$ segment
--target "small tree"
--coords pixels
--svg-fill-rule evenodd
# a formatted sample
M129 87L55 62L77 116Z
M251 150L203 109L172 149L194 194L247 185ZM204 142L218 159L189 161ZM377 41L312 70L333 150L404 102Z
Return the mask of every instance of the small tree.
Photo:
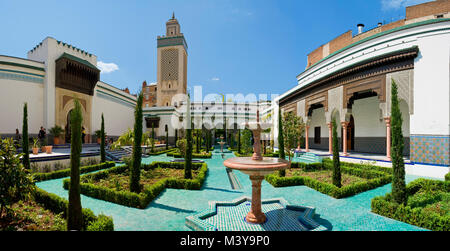
M151 152L154 153L155 151L155 133L154 128L154 124L152 121L152 126L151 137L152 141L151 139Z
M187 129L186 132L186 145L185 164L185 179L192 179L192 171L191 173L192 165L192 141L192 129Z
M238 153L241 154L241 131L239 128L237 132L238 136L238 141L237 139L238 143Z
M404 140L402 132L402 116L399 105L398 96L398 90L396 82L392 78L391 105L391 130L392 134L391 151L391 155L393 171L392 196L394 201L400 204L406 204L407 200L406 186L405 179L405 169L403 157Z
M245 154L251 153L253 148L252 141L252 131L246 128L247 129L242 130L241 144L242 152Z
M75 230L79 231L82 230L83 221L81 200L80 193L80 157L82 149L82 115L81 106L78 100L79 99L75 99L75 107L71 114L70 122L71 124L71 155L70 159L71 165L71 169L69 191L69 202L67 214L67 230Z
M278 142L279 154L279 158L284 159L285 159L285 152L283 130L282 115L281 108L279 108L278 117ZM285 170L280 170L279 172L279 176L284 177L285 175Z
M282 121L283 128L282 132L284 141L285 152L287 152L289 161L290 164L292 162L292 158L291 149L295 148L297 145L301 135L303 134L305 125L302 122L301 118L297 116L293 113L289 112L284 114Z
M102 112L101 121L101 128L100 132L101 142L100 146L101 160L102 163L106 162L105 142L105 131L104 120L104 116Z
M134 136L132 159L130 169L130 192L140 193L140 173L142 157L142 150L141 143L142 145L143 128L142 130L143 118L142 112L143 95L142 90L138 97L135 112Z
M35 187L31 176L25 168L20 159L24 154L17 155L13 139L9 138L10 139L0 139L0 210L0 219L4 210L8 216L10 212L9 207L14 202L28 197Z
M25 169L30 169L29 149L29 145L28 126L28 120L27 103L24 104L23 113L23 118L22 137L22 149L24 154L23 157L23 164Z
M179 139L176 143L176 145L178 148L182 157L185 158L186 158L186 152L187 144L187 140L185 139Z
M340 188L342 186L341 181L340 161L339 152L339 147L337 133L337 126L336 121L337 120L333 119L332 124L333 127L332 132L332 137L333 157L333 165L332 180L334 185Z
M186 114L187 118L186 123L187 126L186 131L186 145L185 164L185 179L192 179L192 128L193 126L191 122L191 111L190 98L188 95L187 107Z
M166 150L170 149L169 148L169 135L168 137L169 133L168 135L168 129L167 127L166 134Z

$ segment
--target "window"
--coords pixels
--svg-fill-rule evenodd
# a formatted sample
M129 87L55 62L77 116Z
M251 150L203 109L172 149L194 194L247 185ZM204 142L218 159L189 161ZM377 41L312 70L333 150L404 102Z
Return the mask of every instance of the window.
M316 144L320 144L321 142L321 127L315 127L314 130L314 143Z

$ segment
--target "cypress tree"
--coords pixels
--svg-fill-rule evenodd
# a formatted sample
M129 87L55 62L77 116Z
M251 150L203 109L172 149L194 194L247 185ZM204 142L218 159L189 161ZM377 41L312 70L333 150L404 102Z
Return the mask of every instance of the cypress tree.
M402 130L402 116L399 105L398 96L398 89L397 85L393 79L392 80L391 105L391 133L392 137L391 146L391 155L393 171L392 194L394 201L400 204L406 204L407 200L405 177L405 169L403 157L403 152L404 144Z
M100 146L101 160L102 163L106 162L105 144L105 135L104 118L103 114L102 112L101 121L101 142Z
M132 159L130 170L130 192L140 193L140 174L142 154L142 147L141 149L142 140L143 128L142 130L143 119L142 110L143 94L141 91L138 97L135 112L134 136Z
M199 130L195 130L196 138L196 153L200 153L200 147L201 149L200 142L200 134Z
M168 129L167 127L166 134L166 150L168 150L169 146L169 138L168 133Z
M27 103L24 104L23 113L23 118L22 137L22 147L24 155L23 158L23 164L25 169L30 169L29 149L29 145L28 128L28 120Z
M75 230L79 231L82 230L83 219L82 214L82 210L80 194L80 156L82 149L82 117L81 106L78 100L79 99L75 99L75 107L71 115L71 159L70 157L71 165L71 169L69 191L69 201L67 215L67 230Z
M281 109L279 106L278 127L278 136L279 154L279 158L284 159L285 159L285 155L284 142L283 130L282 117ZM284 177L285 175L285 170L280 170L279 172L279 176Z
M341 181L340 161L339 153L339 149L337 133L337 126L336 121L337 120L333 119L332 124L333 128L332 133L333 140L332 138L333 154L333 175L332 180L334 185L340 188L342 186Z
M238 152L240 155L241 151L241 131L242 130L238 129Z
M151 152L154 153L155 151L154 146L155 138L154 123L152 123L152 128L151 135L152 141Z
M179 130L175 129L175 145L178 140L178 131Z
M190 99L188 96L188 102L186 115L187 117L187 121L186 138L187 144L186 148L185 165L185 179L192 179L192 170L191 172L192 166L192 129L191 118L190 111L191 113L190 103Z

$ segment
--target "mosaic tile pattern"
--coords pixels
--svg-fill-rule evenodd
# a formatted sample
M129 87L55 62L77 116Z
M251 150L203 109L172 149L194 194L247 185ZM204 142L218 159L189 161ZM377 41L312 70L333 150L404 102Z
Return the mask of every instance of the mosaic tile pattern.
M320 231L327 230L327 228L320 225L313 220L315 210L314 208L290 205L283 199L262 200L262 210L265 214L267 218L266 222L262 224L251 224L246 222L245 218L251 207L251 199L248 197L242 197L230 202L210 202L210 206L209 210L203 212L186 218L186 225L194 230L201 231L311 231L309 230Z
M429 164L450 165L450 136L411 136L410 147L411 150L410 157L411 162Z

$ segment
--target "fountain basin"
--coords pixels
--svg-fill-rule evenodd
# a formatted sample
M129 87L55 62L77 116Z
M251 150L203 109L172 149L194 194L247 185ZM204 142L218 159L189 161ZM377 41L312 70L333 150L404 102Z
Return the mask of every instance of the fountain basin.
M283 159L275 158L267 158L265 157L261 160L253 160L252 157L234 157L236 158L231 158L224 161L224 165L229 168L241 171L246 174L252 176L265 176L279 170L287 169L289 165L289 161Z
M251 207L246 217L246 221L250 223L257 224L261 224L265 223L267 219L266 215L262 212L261 199L261 185L263 180L265 176L274 172L278 170L282 170L288 168L289 164L288 160L276 158L264 158L260 157L259 160L255 160L255 157L235 157L224 161L224 165L228 168L237 170L249 175L250 179L252 183L252 192Z

